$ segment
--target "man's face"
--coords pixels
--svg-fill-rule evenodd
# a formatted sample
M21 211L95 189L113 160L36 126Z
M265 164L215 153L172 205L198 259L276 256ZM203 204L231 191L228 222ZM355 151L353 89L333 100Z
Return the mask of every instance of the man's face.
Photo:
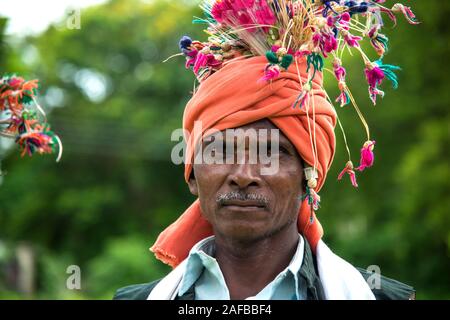
M249 153L253 151L251 147L251 138L245 139L245 161L237 163L237 155L226 153L226 147L222 147L224 151L214 151L224 158L233 158L233 163L193 163L194 173L189 181L189 187L192 193L199 197L201 208L205 218L212 224L215 234L230 239L238 241L249 242L267 238L297 221L297 216L301 202L303 174L302 162L295 148L289 140L279 131L279 147L269 155L273 160L278 161L278 170L269 174L261 174L263 167L269 165L259 160L255 162L249 161ZM268 151L275 142L271 129L277 129L269 120L264 119L238 128L246 131L267 132L266 136L257 134L256 138L258 147L266 145ZM235 154L238 147L238 139L227 141L227 137L224 131L215 135L215 139L222 140L224 144L234 145ZM208 142L203 141L203 147L208 149Z

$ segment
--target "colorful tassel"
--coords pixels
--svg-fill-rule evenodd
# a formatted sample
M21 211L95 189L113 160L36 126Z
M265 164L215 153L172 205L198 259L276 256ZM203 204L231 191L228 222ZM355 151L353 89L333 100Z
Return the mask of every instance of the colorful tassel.
M392 65L386 65L382 63L381 59L371 63L367 63L365 70L366 78L368 82L369 86L369 94L372 101L375 106L376 102L376 95L384 96L384 92L378 89L385 77L389 79L392 83L394 90L398 87L397 75L393 72L402 68Z
M396 5L395 3L391 10L393 11L391 12L401 12L405 17L410 24L415 24L413 25L419 24L419 21L417 21L416 17L410 8L411 7L404 6L403 4L397 3Z
M23 78L13 75L5 76L0 79L0 112L8 112L9 118L0 120L2 124L7 124L6 129L0 130L0 134L8 137L15 138L15 142L19 145L22 157L26 154L31 156L35 153L51 153L56 151L56 146L60 146L57 160L58 162L62 153L62 145L60 139L50 130L48 125L40 122L35 111L28 109L28 105L35 104L35 108L45 117L44 111L37 103L35 99L38 87L38 80L25 81Z
M187 36L183 36L179 42L179 47L182 52L186 57L186 68L191 68L196 76L199 77L200 73L207 72L211 70L216 70L220 68L222 64L223 57L219 54L215 54L215 51L222 52L220 47L211 46L207 46L197 41L193 41Z
M359 47L359 41L363 38L359 36L355 36L351 34L347 31L346 30L342 30L341 32L342 36L343 34L344 40L349 47Z
M190 51L190 47L192 43L192 39L188 36L184 36L180 39L179 44L179 46L180 50L184 53L188 53Z
M333 62L333 68L334 74L335 76L338 81L338 85L340 92L339 96L337 97L335 101L339 103L340 103L341 108L342 107L346 105L350 102L350 97L348 93L346 82L345 83L346 71L344 67L343 67L340 59L336 58L335 58Z
M278 77L281 71L287 70L293 61L294 58L292 50L288 50L283 47L274 45L270 51L267 51L265 55L269 63L265 66L264 75L259 81L260 82L269 81L273 80Z
M347 91L347 88L345 83L340 82L339 84L339 88L341 92L335 101L340 104L340 107L343 107L351 102L350 97Z
M382 83L382 81L385 77L383 70L379 68L376 64L368 64L366 67L365 72L367 81L370 87L375 88Z
M359 171L363 171L364 169L372 166L374 162L374 155L373 151L375 143L375 141L370 141L370 140L365 142L361 150L361 152L360 165L356 168L355 169Z
M276 79L279 75L281 71L280 72L280 68L278 64L268 64L265 69L264 72L264 76L258 80L260 81L258 82L265 82L270 81Z
M384 93L380 88L385 79L391 81L393 88L399 87L396 72L401 69L395 65L383 64L382 59L389 49L389 38L382 33L385 15L396 23L396 13L402 13L411 24L418 24L417 20L410 8L401 4L396 4L390 9L384 6L385 0L306 0L298 1L256 0L205 0L201 6L205 14L205 18L196 21L208 24L207 32L209 37L207 42L202 43L185 36L180 39L179 46L186 59L186 67L192 69L200 82L225 65L224 60L238 57L243 59L254 56L265 56L267 60L262 76L258 81L269 82L274 80L294 62L294 58L306 59L307 82L301 89L291 108L302 109L309 105L311 97L311 83L317 71L322 72L324 68L324 60L330 56L334 57L333 70L340 92L335 100L341 107L352 103L369 137L369 127L347 85L346 78L346 70L339 59L348 49L351 55L355 50L359 52L365 64L364 72L367 80L369 96L375 106L378 97L384 97ZM354 187L358 187L355 171L362 171L373 165L374 157L373 150L375 142L369 140L363 145L359 167L355 168L350 160L338 176L339 180L347 173ZM380 58L372 63L364 51L363 40L368 40ZM350 152L346 142L350 159Z
M371 39L370 42L373 47L377 53L378 55L383 56L387 53L388 49L388 38L386 35L378 33L378 29L374 27L369 31L368 35Z
M353 163L350 161L349 160L346 164L346 165L339 175L338 176L338 180L341 180L344 175L345 174L347 173L349 175L351 182L354 187L358 187L358 185L356 179L356 175L354 170Z
M313 68L313 76L310 78L314 78L316 71L322 71L324 64L324 63L323 59L321 55L317 53L312 53L307 56L307 72L309 72L311 65Z
M223 25L226 25L232 27L245 27L254 26L248 30L251 32L256 32L260 28L253 27L256 25L272 25L276 22L276 17L268 3L264 0L255 1L253 0L241 0L237 1L229 0L221 0L214 3L211 9L211 15L215 20ZM269 27L261 27L264 31L268 31Z
M379 97L383 98L385 93L381 90L377 88L375 88L369 87L369 96L374 106L376 105L376 101L378 96L381 96Z
M308 203L312 208L315 211L319 209L320 205L320 196L316 193L314 189L307 186L306 187L306 193L302 196L302 200L307 199Z
M395 90L398 86L398 82L396 74L393 72L396 71L401 70L401 68L397 66L393 65L385 64L384 65L381 59L378 60L374 63L379 67L377 68L381 69L385 77L392 82L392 85Z
M17 137L16 141L22 151L21 154L22 158L27 153L30 157L35 153L43 154L46 153L52 153L55 151L54 146L56 144L52 136L46 133L39 131L31 131L33 132L28 132L21 135Z
M299 109L303 109L303 108L309 101L309 91L310 91L309 87L307 88L305 87L309 85L307 83L304 87L304 89L300 92L293 105L294 110L298 105Z

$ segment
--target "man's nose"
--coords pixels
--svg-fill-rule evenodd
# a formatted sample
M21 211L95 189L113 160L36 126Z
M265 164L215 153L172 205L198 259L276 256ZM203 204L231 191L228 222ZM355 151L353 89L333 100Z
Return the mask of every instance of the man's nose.
M262 182L259 170L259 164L254 164L245 163L241 164L234 164L228 177L228 184L234 188L238 187L240 189L244 189L250 187L257 187L261 186L261 182Z

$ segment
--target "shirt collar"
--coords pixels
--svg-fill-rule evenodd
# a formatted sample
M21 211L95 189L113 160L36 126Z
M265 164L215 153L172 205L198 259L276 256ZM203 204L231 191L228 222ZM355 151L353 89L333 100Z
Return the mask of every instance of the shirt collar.
M180 284L179 295L180 296L184 295L187 291L191 289L202 274L205 268L216 277L216 280L226 286L221 272L216 259L214 258L215 254L215 236L210 236L198 242L191 250L187 259L186 269ZM299 290L301 286L298 278L304 260L305 244L303 238L299 233L299 241L295 253L288 266L269 284L259 293L254 297L249 298L260 298L260 294L270 298L279 284L286 280L288 276L295 281L291 282L295 287L293 290L297 299L300 299L301 294Z

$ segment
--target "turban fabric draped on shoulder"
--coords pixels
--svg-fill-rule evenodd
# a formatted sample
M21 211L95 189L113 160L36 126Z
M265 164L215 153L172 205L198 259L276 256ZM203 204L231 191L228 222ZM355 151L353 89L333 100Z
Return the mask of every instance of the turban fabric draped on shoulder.
M307 112L305 107L301 108L293 106L301 90L300 77L303 84L307 81L306 61L301 57L277 78L270 82L258 81L263 75L267 60L263 55L250 58L231 61L221 69L202 82L186 107L183 119L183 128L192 134L195 121L202 121L202 135L209 129L223 130L242 126L262 119L267 118L289 139L305 162L313 167L314 159L310 136L315 124L315 136L317 152L316 168L318 173L316 192L320 190L323 185L334 156L335 148L335 136L336 114L334 109L327 99L322 87L322 74L317 71L312 83L312 99ZM174 267L187 257L192 246L202 239L213 234L212 226L203 218L198 198L177 220L161 233L151 249L158 259ZM298 224L299 231L308 241L314 251L323 234L323 230L315 215L312 224L310 220L311 208L305 199L300 206ZM186 159L192 159L195 145L201 137L190 134L187 141ZM188 181L192 168L192 160L185 163L185 180ZM314 105L314 117L311 109Z

